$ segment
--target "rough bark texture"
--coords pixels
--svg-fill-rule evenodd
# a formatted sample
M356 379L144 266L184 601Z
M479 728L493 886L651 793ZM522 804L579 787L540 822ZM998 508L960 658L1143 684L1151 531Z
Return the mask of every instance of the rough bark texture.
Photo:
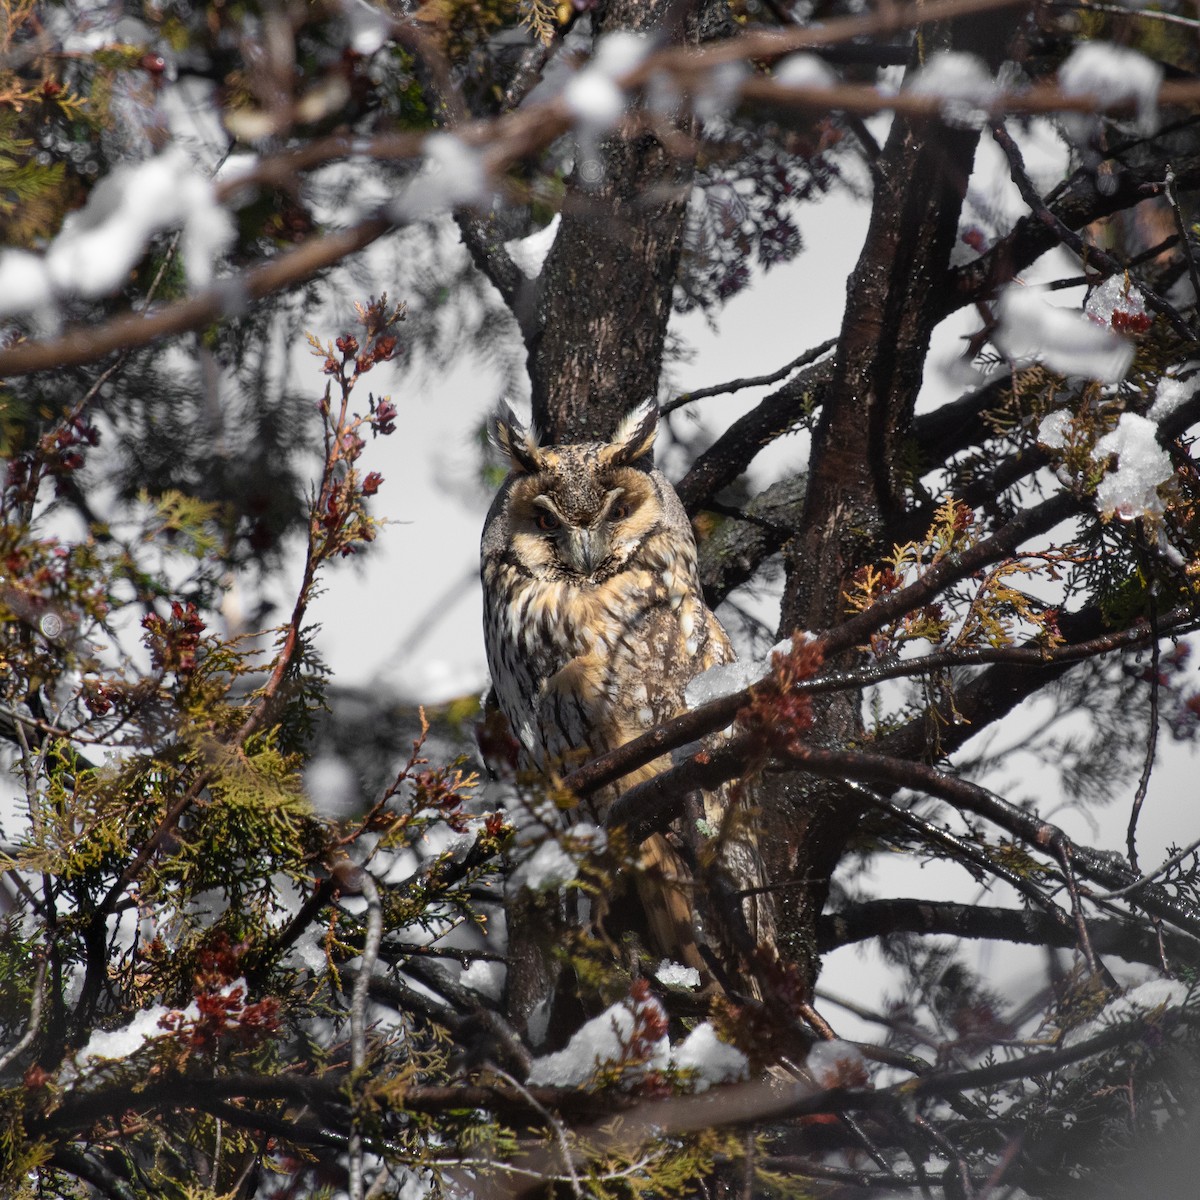
M543 270L537 333L529 357L535 423L555 441L593 441L609 436L622 414L645 397L656 395L693 168L691 161L675 158L653 135L620 133L591 146L581 137L563 206L562 223ZM685 21L690 9L668 0L618 0L607 7L598 31L633 30L678 42L686 37Z
M815 432L806 503L798 534L785 549L786 580L780 631L829 628L845 615L844 593L854 572L877 557L904 510L904 481L897 476L921 381L977 140L976 133L896 119L879 162L872 218L863 250L850 280L838 352ZM784 889L779 896L782 945L811 983L821 963L814 930L828 893L829 879L859 821L860 809L844 788L788 773L773 778L769 805L788 835L770 842L777 855L769 865L773 878L805 884ZM862 731L856 697L840 697L821 707L815 737L828 744L844 744Z

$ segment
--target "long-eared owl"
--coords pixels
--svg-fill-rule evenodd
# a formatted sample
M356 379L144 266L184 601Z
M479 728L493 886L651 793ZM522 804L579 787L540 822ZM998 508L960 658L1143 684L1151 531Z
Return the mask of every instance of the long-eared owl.
M653 465L652 454L659 415L651 400L628 413L610 442L544 446L505 409L494 420L493 438L512 466L488 514L482 541L485 640L495 697L519 745L522 768L545 774L562 772L626 742L685 709L684 688L697 673L735 658L727 634L704 602L698 575L696 547L689 519L671 484ZM675 841L657 834L644 844L637 890L654 951L700 967L691 874ZM737 891L761 886L757 849L742 831L718 854ZM667 766L662 758L589 799L595 817L601 820L618 794ZM727 797L724 790L703 796L707 829L723 828ZM762 936L756 900L744 906L752 935Z

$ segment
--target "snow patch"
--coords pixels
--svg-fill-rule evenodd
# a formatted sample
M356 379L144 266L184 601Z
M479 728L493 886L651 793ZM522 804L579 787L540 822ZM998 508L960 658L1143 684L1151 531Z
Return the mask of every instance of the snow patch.
M230 214L218 204L211 181L199 174L182 151L174 147L149 160L116 168L93 188L83 209L68 216L42 259L21 251L6 251L0 261L0 317L47 309L55 298L99 299L121 287L155 235L173 228L181 229L181 258L192 288L206 287L213 279L213 263L232 243L235 232Z
M453 134L436 132L427 137L424 146L424 161L421 171L404 189L392 206L392 216L399 221L428 217L460 207L487 204L492 196L481 153Z
M701 982L700 973L696 968L686 967L666 959L662 959L655 971L655 976L664 986L673 987L698 988Z
M762 677L766 669L761 662L739 661L710 667L693 678L685 687L685 702L690 710L712 701L733 694L749 686Z
M785 58L775 67L774 76L776 82L789 87L804 87L825 88L833 86L839 82L839 78L835 71L818 55L810 53L796 53Z
M528 1079L530 1086L578 1087L588 1083L599 1068L612 1065L624 1065L633 1070L632 1078L639 1078L649 1071L666 1069L670 1061L670 1045L665 1035L651 1043L646 1054L637 1064L628 1062L628 1051L643 1008L655 1019L665 1023L665 1014L655 997L643 1001L625 1000L612 1006L599 1016L585 1023L572 1037L564 1049L533 1061Z
M621 1067L626 1082L635 1083L650 1072L671 1069L689 1073L692 1091L701 1092L712 1086L746 1078L750 1066L744 1053L720 1040L710 1022L703 1022L674 1049L665 1035L644 1043L634 1057L629 1050L636 1037L644 1038L646 1026L665 1027L667 1017L658 1000L651 995L643 1000L626 999L582 1026L564 1049L533 1061L527 1082L532 1086L580 1087L590 1083L598 1070L607 1067Z
M1198 364L1189 364L1188 368L1196 372L1189 379L1182 379L1169 375L1164 375L1159 381L1156 389L1154 402L1147 415L1151 421L1161 422L1170 416L1193 396L1200 387L1200 372L1197 368Z
M972 54L953 51L943 51L931 55L906 89L911 94L935 97L944 100L941 108L942 116L951 125L980 129L1001 89L982 59Z
M1140 134L1149 135L1156 130L1158 122L1158 94L1163 78L1163 67L1136 51L1104 42L1087 42L1075 48L1059 69L1058 76L1061 89L1068 96L1095 98L1097 104L1107 107L1126 102L1134 102L1137 110L1137 123Z
M98 1060L122 1060L134 1054L149 1041L169 1035L169 1031L162 1027L161 1023L172 1011L161 1004L140 1012L124 1027L107 1031L95 1031L87 1043L77 1055L77 1062L82 1067L94 1064ZM186 1014L197 1007L193 1004ZM198 1009L191 1015L198 1016Z
M712 1025L706 1021L695 1028L682 1043L671 1051L670 1065L677 1070L695 1072L692 1089L701 1093L714 1085L742 1080L748 1077L749 1063L745 1055L735 1047L719 1040Z
M505 243L505 248L516 265L527 278L533 279L539 276L549 252L556 238L561 220L561 215L556 213L547 225L525 237L511 240Z
M1185 1004L1192 990L1180 981L1161 979L1147 981L1109 1002L1098 1016L1070 1030L1063 1036L1061 1044L1064 1048L1084 1042L1120 1024L1130 1022L1163 1009L1180 1007Z
M1157 441L1157 426L1153 421L1134 413L1123 413L1116 429L1099 439L1093 451L1093 458L1100 460L1110 455L1117 456L1117 466L1106 473L1096 490L1096 505L1105 516L1115 515L1124 520L1131 520L1147 514L1162 514L1163 504L1158 494L1158 487L1172 478L1174 473L1170 457Z
M1073 417L1070 411L1064 409L1052 412L1043 417L1038 427L1037 442L1049 449L1065 450L1067 443L1067 433L1071 425Z
M997 305L1000 327L994 339L1003 354L1018 364L1039 361L1063 375L1088 378L1107 383L1117 383L1123 378L1133 358L1134 348L1130 341L1088 320L1082 313L1051 304L1037 291L1010 284L1001 294Z

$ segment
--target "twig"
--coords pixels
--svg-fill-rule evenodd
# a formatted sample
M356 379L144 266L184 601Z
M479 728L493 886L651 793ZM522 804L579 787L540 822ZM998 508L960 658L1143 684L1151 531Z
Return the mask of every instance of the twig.
M1178 235L1181 241L1193 294L1193 303L1200 306L1200 275L1193 250L1190 236L1185 224L1175 189L1176 177L1171 164L1167 162L1164 179L1164 190L1170 206ZM1200 23L1192 23L1199 27Z
M750 387L764 386L778 382L797 370L814 362L835 346L838 339L832 338L805 352L784 366L767 375L736 379L729 382L683 393L660 407L660 414L666 415L694 401L724 394L731 394Z
M1071 864L1070 844L1064 840L1056 846L1072 908L1072 912L1076 925L1080 947L1093 977L1098 977L1100 973L1099 964L1093 949L1081 903L1075 874Z
M382 907L379 892L374 880L366 870L356 870L355 883L367 902L367 926L362 953L361 967L354 981L350 1012L351 1036L351 1078L356 1089L361 1085L366 1063L366 1015L370 984L382 939ZM363 1148L361 1124L362 1117L360 1097L356 1095L352 1113L349 1146L349 1200L364 1200L363 1185Z
M1104 892L1088 892L1089 898L1095 900L1108 900L1122 898L1141 888L1158 877L1164 875L1172 868L1200 848L1200 839L1197 839L1167 859L1151 872L1142 875L1134 882L1115 890Z
M32 995L29 1018L24 1033L7 1051L0 1055L0 1071L4 1070L34 1041L39 1029L44 998L46 977L48 966L48 957L39 954Z
M1085 13L1100 12L1124 17L1128 19L1142 19L1177 25L1188 29L1200 29L1200 21L1159 10L1153 10L1102 3L1079 3L1072 0L1045 0L1050 7L1059 8Z
M1136 834L1138 821L1147 793L1154 762L1158 735L1158 729L1160 649L1158 639L1156 598L1150 595L1150 621L1155 635L1151 643L1150 716L1143 766L1133 800L1126 835L1128 857L1133 870L1138 871L1139 867L1136 848Z
M569 1180L573 1194L581 1200L584 1194L582 1185L575 1167L571 1150L562 1121L553 1114L519 1081L499 1067L492 1065L490 1070L504 1080L516 1091L527 1099L532 1107L542 1116L551 1130L565 1171Z
M991 128L994 139L1008 160L1012 180L1035 217L1050 229L1062 244L1070 248L1084 262L1092 261L1109 276L1125 273L1127 267L1102 249L1086 244L1079 234L1069 228L1049 208L1036 189L1026 171L1021 151L1007 131L1002 122L995 122ZM1138 285L1148 307L1165 317L1179 335L1190 342L1194 337L1190 326L1176 308L1140 280Z

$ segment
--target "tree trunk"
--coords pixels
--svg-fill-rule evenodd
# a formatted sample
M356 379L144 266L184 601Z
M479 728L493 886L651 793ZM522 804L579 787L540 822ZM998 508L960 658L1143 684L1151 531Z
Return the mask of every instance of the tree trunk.
M589 145L585 135L578 139L574 169L568 181L560 228L543 270L536 337L529 358L534 421L552 441L588 441L609 437L623 413L646 397L656 395L693 171L693 161L676 157L650 132L620 132ZM690 17L696 5L681 5L671 0L615 0L606 7L598 31L630 30L671 42L693 39Z

